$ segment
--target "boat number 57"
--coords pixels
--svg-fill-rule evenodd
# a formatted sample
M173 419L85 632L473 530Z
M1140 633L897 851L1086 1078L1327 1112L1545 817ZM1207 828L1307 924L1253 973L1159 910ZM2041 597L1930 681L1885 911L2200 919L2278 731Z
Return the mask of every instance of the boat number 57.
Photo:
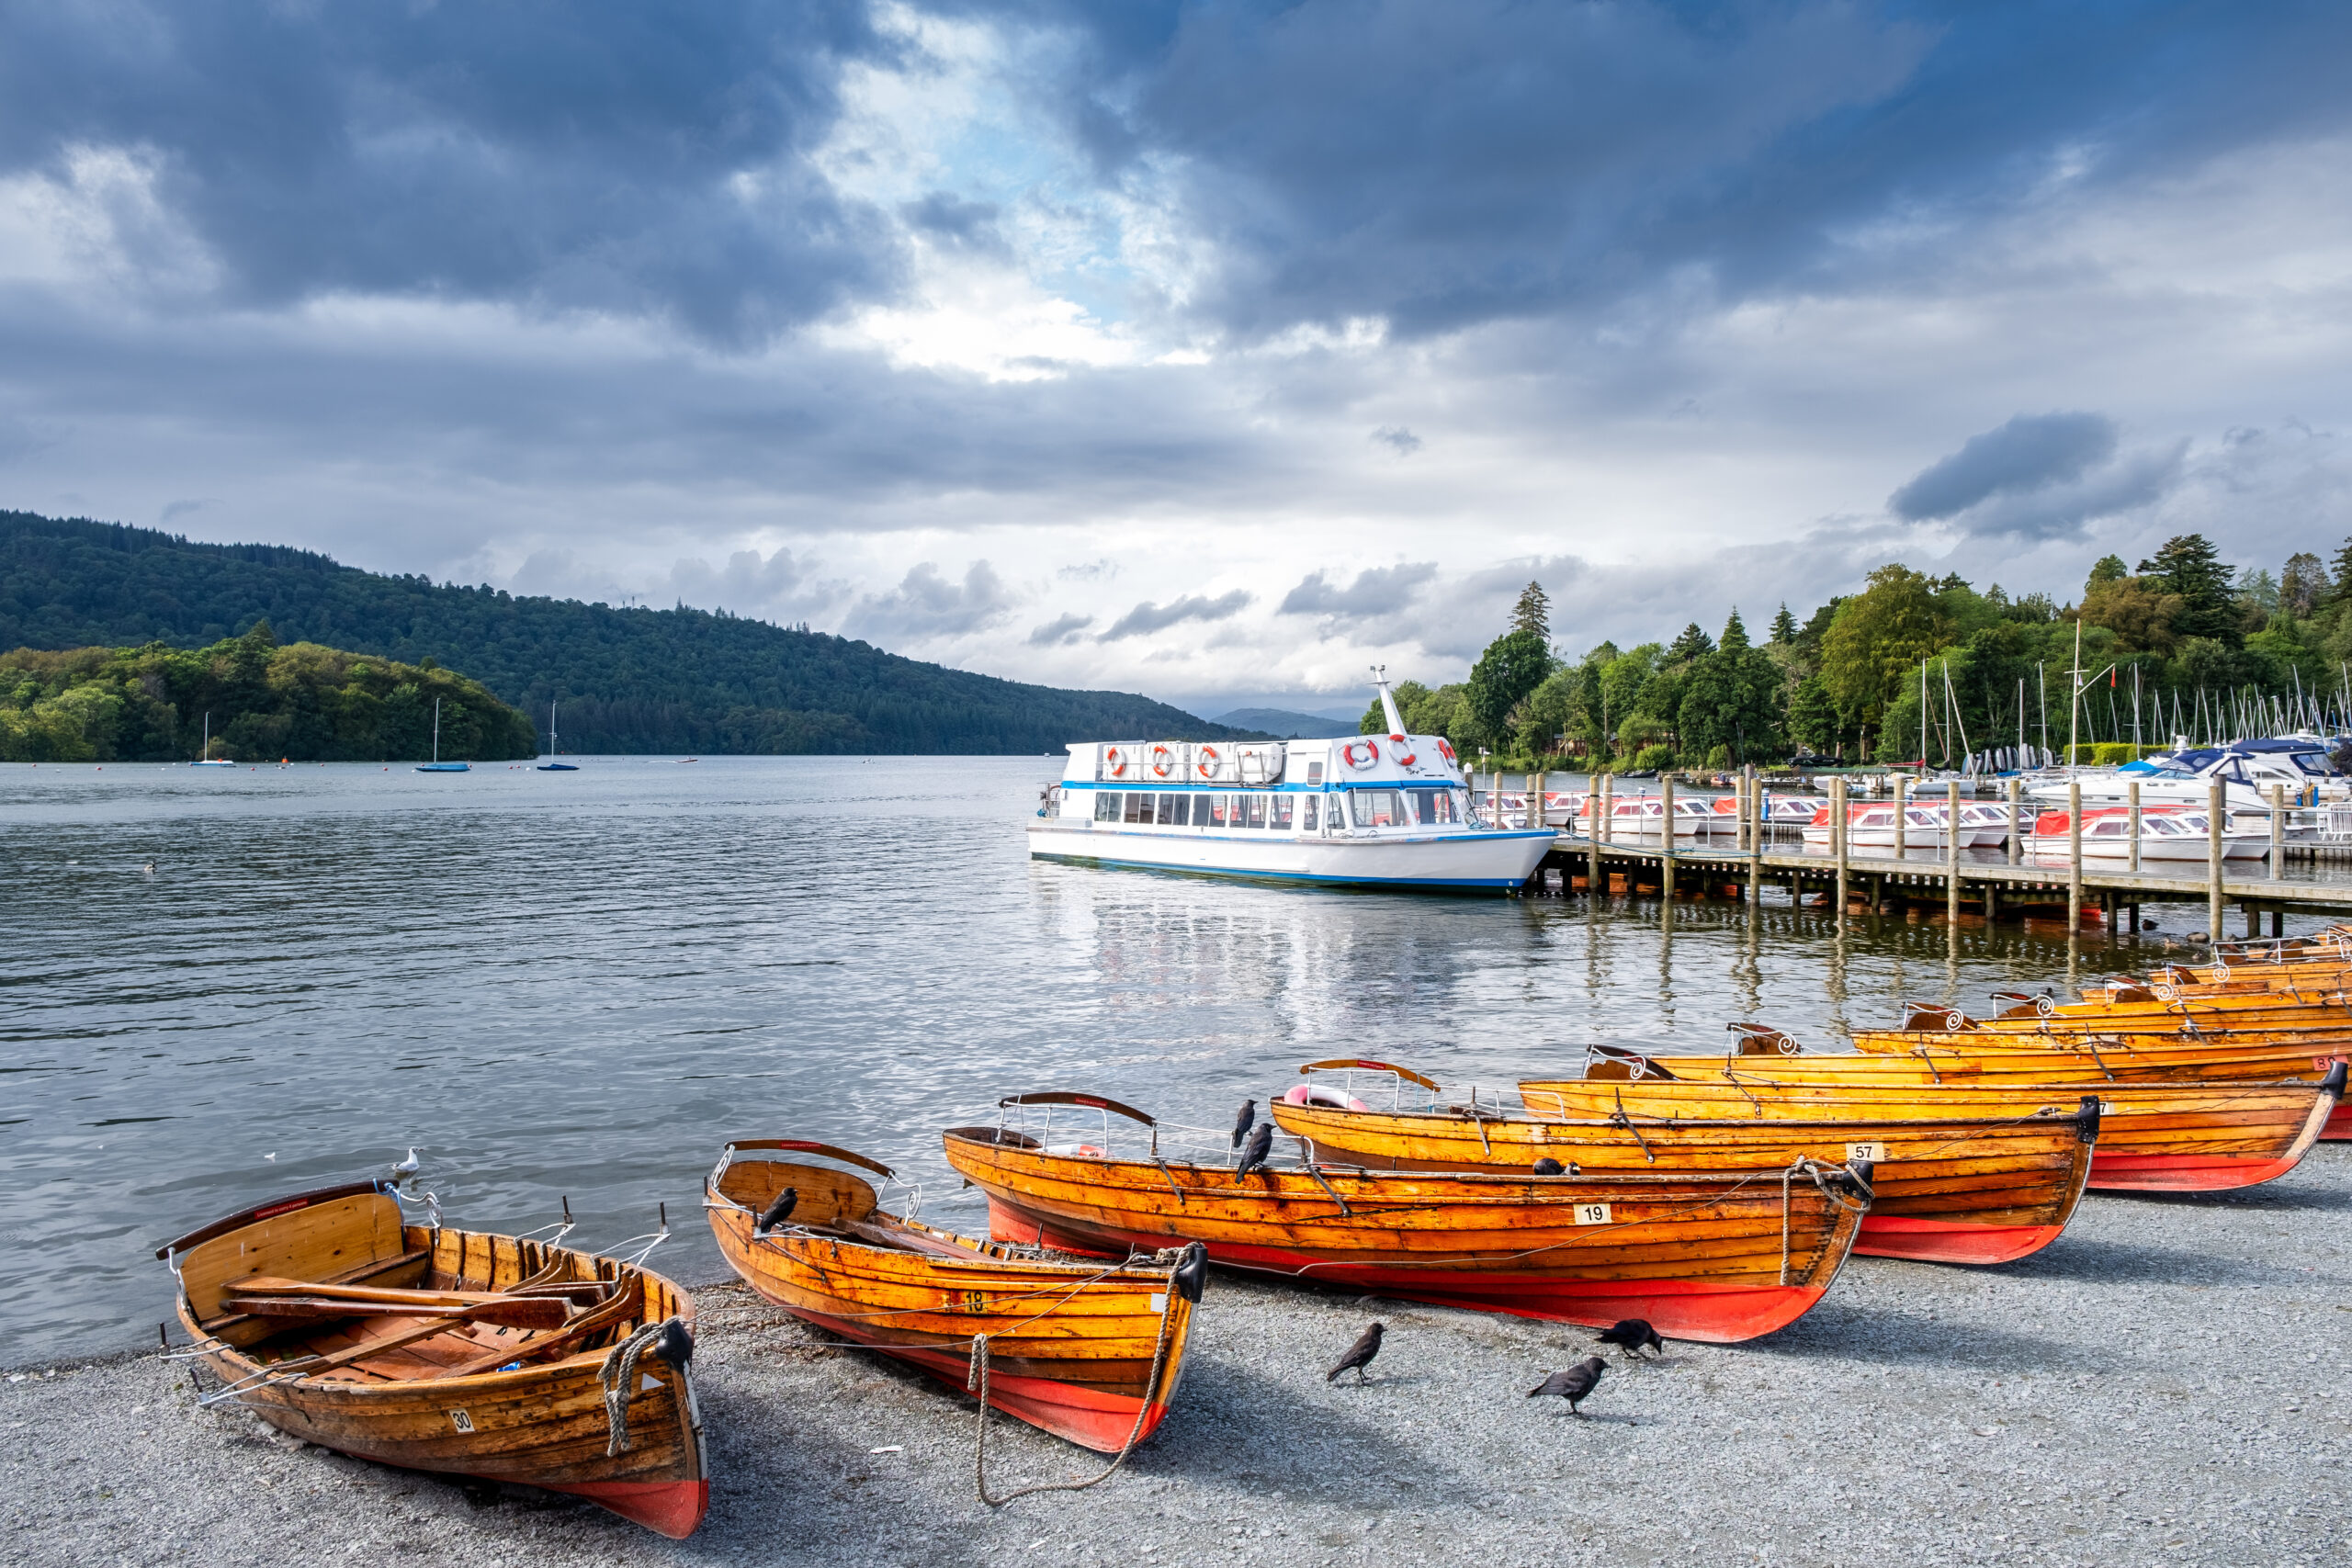
M1575 1224L1578 1226L1609 1224L1611 1219L1611 1204L1603 1202L1576 1204L1573 1211Z
M1847 1161L1851 1162L1883 1163L1886 1158L1886 1146L1883 1141L1850 1143L1847 1145Z

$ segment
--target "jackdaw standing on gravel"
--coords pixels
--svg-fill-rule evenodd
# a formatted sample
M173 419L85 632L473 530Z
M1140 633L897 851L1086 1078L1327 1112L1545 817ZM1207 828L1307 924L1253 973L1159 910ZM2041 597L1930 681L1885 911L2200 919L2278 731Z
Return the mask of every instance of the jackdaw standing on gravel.
M1247 1175L1253 1169L1262 1168L1270 1152L1274 1130L1272 1122L1261 1123L1250 1133L1242 1146L1240 1157L1235 1168L1237 1179Z
M1255 1117L1255 1099L1245 1099L1238 1111L1232 1133L1231 1146L1237 1148L1240 1147L1243 1138L1250 1132Z
M1578 1402L1590 1394L1607 1366L1601 1357L1594 1356L1587 1359L1574 1367L1551 1373L1543 1383L1529 1392L1529 1398L1547 1395L1562 1397L1567 1402L1571 1414L1581 1416Z
M1327 1383L1333 1382L1344 1371L1351 1369L1357 1371L1359 1382L1368 1381L1364 1369L1375 1358L1382 1347L1385 1325L1376 1320L1368 1326L1327 1374Z
M1646 1345L1663 1357L1663 1341L1648 1320L1635 1319L1622 1320L1595 1336L1600 1343L1619 1346L1635 1359L1641 1359L1640 1349Z

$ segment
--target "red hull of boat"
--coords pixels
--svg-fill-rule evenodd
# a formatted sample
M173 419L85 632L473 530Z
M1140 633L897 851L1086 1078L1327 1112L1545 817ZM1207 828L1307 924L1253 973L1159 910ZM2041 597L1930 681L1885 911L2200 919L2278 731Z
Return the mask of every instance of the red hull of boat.
M2322 1141L2352 1141L2352 1100L2337 1104L2324 1125L2321 1135Z
M1979 1265L2004 1263L2029 1256L2056 1241L2064 1225L1990 1225L1871 1214L1864 1216L1853 1251L1857 1254L1924 1261Z
M709 1497L709 1481L655 1482L605 1481L556 1486L548 1489L582 1496L620 1516L672 1540L682 1540L693 1534L707 1514Z
M1116 1453L1126 1445L1132 1432L1137 1444L1149 1438L1167 1416L1166 1404L1151 1404L1139 1433L1136 1432L1138 1401L1055 1380L1012 1374L992 1368L989 1381L990 1406L1057 1437L1099 1452ZM959 1393L967 1393L970 1364L967 1350L946 1352L872 1341L849 1321L796 1309L797 1315L862 1345L908 1362Z
M1828 1286L1727 1286L1680 1280L1575 1280L1555 1277L1464 1272L1435 1276L1429 1270L1371 1264L1338 1266L1310 1255L1277 1248L1204 1241L1210 1260L1225 1266L1357 1289L1396 1299L1604 1327L1628 1317L1645 1317L1665 1337L1711 1343L1735 1343L1768 1335L1795 1321L1819 1301ZM1092 1227L1080 1233L1060 1228L1064 1222L1027 1212L990 1197L991 1233L997 1238L1102 1257L1180 1244L1185 1238Z
M2124 1191L2146 1190L2208 1191L2243 1188L2269 1181L2295 1168L2301 1156L2268 1159L2240 1156L2148 1156L2110 1155L2103 1152L2095 1155L2088 1185L2094 1190Z

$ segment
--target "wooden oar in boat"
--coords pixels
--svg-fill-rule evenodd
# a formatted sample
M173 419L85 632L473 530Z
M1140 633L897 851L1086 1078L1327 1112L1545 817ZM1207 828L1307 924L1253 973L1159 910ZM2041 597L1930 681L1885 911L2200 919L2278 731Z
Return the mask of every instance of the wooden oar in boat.
M1570 1118L1626 1116L1634 1122L1751 1117L1760 1120L1870 1118L2011 1117L2064 1113L2087 1095L2099 1099L2101 1117L2087 1184L2092 1190L2218 1190L2267 1182L2295 1168L2342 1101L2345 1068L2339 1064L2323 1083L2116 1084L2049 1082L1980 1084L1842 1080L1781 1072L1781 1055L1646 1058L1637 1077L1621 1063L1596 1063L1584 1077L1521 1079L1519 1093L1532 1113Z
M1097 1452L1119 1452L1148 1438L1164 1420L1179 1382L1204 1271L1200 1259L1175 1252L1109 1265L1042 1258L1030 1250L957 1235L882 1210L876 1186L856 1174L782 1156L797 1155L844 1164L892 1181L890 1168L851 1151L807 1139L741 1139L727 1145L704 1190L713 1233L730 1266L760 1294L806 1321L905 1361L957 1390L970 1392L974 1336L988 1339L989 1405ZM788 1188L796 1195L787 1219L764 1232L757 1222Z
M1639 1315L1668 1337L1725 1343L1753 1338L1792 1323L1822 1297L1849 1253L1868 1201L1867 1173L1810 1164L1739 1175L1541 1176L1521 1172L1398 1173L1284 1162L1243 1173L1219 1163L1163 1156L1157 1123L1142 1112L1097 1096L1052 1091L1005 1099L1001 1113L1076 1105L1130 1119L1143 1128L1129 1156L1108 1131L1083 1145L1045 1145L1017 1127L961 1127L943 1134L948 1163L989 1196L992 1235L1000 1241L1112 1256L1198 1241L1219 1265L1392 1297L1597 1325Z
M1392 1169L1457 1170L1498 1167L1524 1170L1546 1157L1590 1175L1774 1169L1800 1160L1871 1162L1873 1199L1854 1247L1856 1253L1962 1264L1994 1264L2026 1257L2058 1239L2084 1192L2100 1122L2097 1096L2080 1097L2054 1111L1946 1116L1730 1117L1646 1123L1612 1109L1585 1119L1467 1103L1383 1111L1334 1092L1314 1097L1306 1086L1270 1102L1270 1115L1283 1130L1306 1141L1312 1157ZM1386 1064L1347 1061L1309 1064L1303 1075L1328 1069L1393 1071Z
M663 1278L637 1265L519 1237L405 1224L389 1183L364 1181L280 1198L205 1225L158 1250L179 1281L179 1318L228 1397L304 1441L405 1468L481 1477L574 1494L673 1539L691 1535L708 1506L707 1467L690 1373L692 1298ZM606 1401L606 1383L627 1391L617 1424Z

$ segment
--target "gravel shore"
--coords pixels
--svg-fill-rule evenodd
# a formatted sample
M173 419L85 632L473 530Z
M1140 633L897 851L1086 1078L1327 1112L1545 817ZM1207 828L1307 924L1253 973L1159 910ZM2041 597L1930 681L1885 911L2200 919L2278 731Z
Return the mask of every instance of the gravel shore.
M1634 1367L1616 1355L1583 1419L1522 1396L1547 1372L1589 1353L1580 1329L1214 1277L1177 1410L1125 1470L1097 1488L985 1508L973 1497L973 1403L875 1355L838 1348L731 1284L703 1291L698 1381L718 1474L710 1519L692 1540L673 1544L571 1499L407 1474L284 1441L239 1409L195 1410L187 1367L146 1358L17 1370L0 1383L0 1562L42 1564L435 1562L456 1564L922 1563L1001 1560L1026 1564L1766 1562L1813 1563L2340 1563L2351 1559L2352 1145L2323 1145L2286 1179L2240 1194L2168 1200L2092 1197L2062 1241L2032 1259L1985 1270L1856 1258L1818 1309L1788 1331L1741 1348L1672 1345L1663 1362ZM1092 1473L1093 1457L999 1418L989 1440L993 1487ZM1370 1385L1326 1385L1321 1371L1374 1316L1390 1326Z

